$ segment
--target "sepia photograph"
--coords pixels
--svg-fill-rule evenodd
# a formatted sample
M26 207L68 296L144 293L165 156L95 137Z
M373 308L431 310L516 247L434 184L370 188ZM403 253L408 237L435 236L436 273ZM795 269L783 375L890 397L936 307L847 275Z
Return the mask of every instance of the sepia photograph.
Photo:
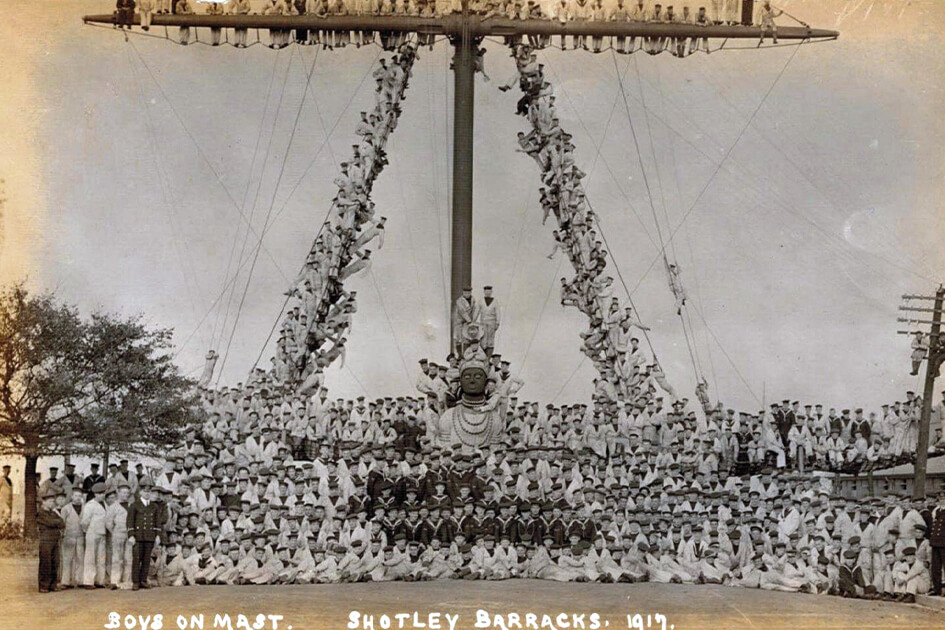
M942 629L945 625L945 329L945 1L927 0L4 0L0 8L0 491L0 630L543 630Z

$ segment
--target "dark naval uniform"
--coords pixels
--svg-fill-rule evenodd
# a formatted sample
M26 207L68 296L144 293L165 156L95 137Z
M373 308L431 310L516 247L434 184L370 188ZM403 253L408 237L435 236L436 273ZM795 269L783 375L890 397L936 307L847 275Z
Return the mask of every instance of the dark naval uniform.
M62 532L65 528L65 522L56 510L48 510L40 507L37 512L37 521L39 544L38 586L40 592L46 592L57 590L58 583L60 552L60 541ZM54 497L55 493L51 492L44 495L44 498Z
M134 537L135 541L133 549L131 578L133 589L148 588L147 582L152 552L155 542L160 535L163 524L163 510L161 504L151 499L146 505L139 497L128 507L126 523L129 537ZM150 479L143 479L140 484L143 489L152 485Z
M929 535L932 554L931 555L931 567L932 589L934 595L942 596L942 572L945 567L945 506L940 505L932 510L932 520Z

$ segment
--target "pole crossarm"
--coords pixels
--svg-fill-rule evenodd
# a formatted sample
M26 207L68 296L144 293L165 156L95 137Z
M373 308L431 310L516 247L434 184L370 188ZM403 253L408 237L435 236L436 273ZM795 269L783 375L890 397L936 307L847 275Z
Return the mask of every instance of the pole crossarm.
M563 22L551 20L512 20L504 18L492 18L484 20L474 14L465 18L460 14L431 18L404 16L353 15L320 17L313 15L288 16L280 15L170 15L153 15L151 25L156 26L262 29L306 29L350 31L414 32L455 37L461 36L465 32L472 37L524 35L572 35L596 37L658 37L733 39L760 39L763 30L757 26L699 25L672 23L575 21ZM792 26L778 26L777 38L787 40L827 40L839 38L839 32L831 30ZM110 14L83 16L84 23L103 24L118 24L118 16ZM133 24L138 24L140 19L136 16Z
M937 322L933 320L925 320L909 318L897 318L897 322L904 323L932 324L936 324ZM941 310L936 313L941 314Z
M930 435L930 426L932 407L932 400L936 379L945 356L945 351L941 343L941 329L943 305L945 301L945 289L940 286L934 297L906 295L902 299L933 299L934 303L932 308L923 308L899 306L900 310L931 312L933 319L923 320L896 318L898 322L930 324L928 346L913 345L913 375L918 374L918 363L924 358L926 362L925 378L916 450L916 458L914 470L913 500L921 500L925 498L926 488L927 464ZM905 331L896 331L901 335Z

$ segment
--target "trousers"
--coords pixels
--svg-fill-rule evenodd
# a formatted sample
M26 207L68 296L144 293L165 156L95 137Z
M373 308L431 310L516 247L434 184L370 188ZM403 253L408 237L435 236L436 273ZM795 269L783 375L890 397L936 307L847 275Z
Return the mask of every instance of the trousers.
M136 541L132 553L131 576L132 585L146 586L147 584L152 552L154 545L154 541Z
M945 568L945 547L941 546L931 547L931 571L932 591L935 596L942 596L942 573Z
M106 554L105 535L99 534L86 533L85 542L84 566L82 583L87 586L98 585L105 585Z
M58 583L60 551L59 546L59 540L55 541L40 541L39 548L38 585L40 591L53 590Z
M69 536L63 538L61 542L61 576L60 580L63 585L70 586L82 583L84 576L83 566L85 551L85 545L83 536Z
M111 584L116 586L131 585L131 571L132 551L131 546L127 544L127 536L117 536L113 535L111 542L111 551L110 580Z

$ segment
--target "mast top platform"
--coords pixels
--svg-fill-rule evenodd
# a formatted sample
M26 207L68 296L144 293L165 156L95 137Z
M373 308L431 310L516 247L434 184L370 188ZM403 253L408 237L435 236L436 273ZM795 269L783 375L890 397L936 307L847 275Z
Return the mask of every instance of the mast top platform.
M703 25L680 23L650 22L578 21L562 22L550 19L513 20L502 17L484 18L477 14L454 13L437 17L421 17L398 15L341 15L321 17L314 15L211 15L183 14L153 15L151 25L157 26L259 29L309 29L349 31L381 31L395 33L412 32L451 37L458 37L464 34L474 37L522 35L572 35L587 36L707 38L716 39L760 39L763 27L751 25ZM839 38L839 32L802 26L777 26L777 38L785 40L832 40ZM119 24L119 17L114 14L85 15L82 20L88 24Z

